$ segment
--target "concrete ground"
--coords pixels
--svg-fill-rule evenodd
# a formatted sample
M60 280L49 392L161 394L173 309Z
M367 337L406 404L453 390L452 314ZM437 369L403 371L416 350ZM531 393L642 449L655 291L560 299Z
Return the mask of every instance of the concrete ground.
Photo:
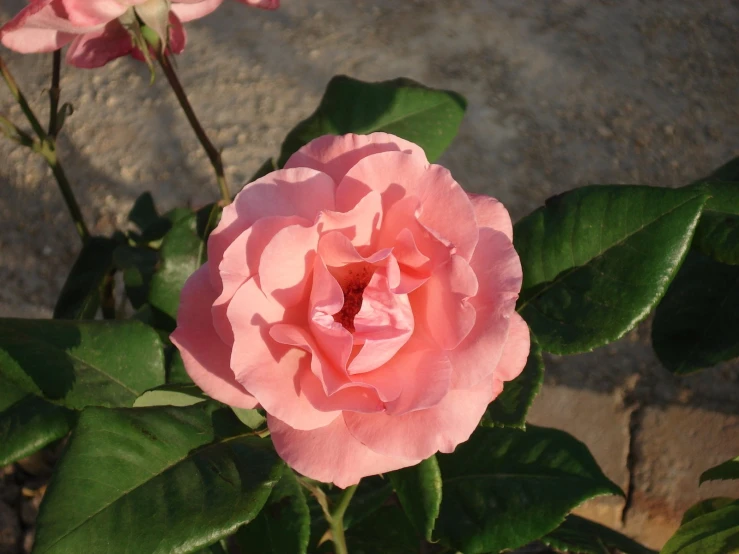
M293 125L313 111L330 76L342 72L368 81L404 76L460 92L469 100L468 114L458 138L441 161L469 191L491 193L506 204L517 220L552 195L587 183L638 183L676 187L702 176L739 153L739 4L730 0L546 0L405 0L285 0L279 12L262 12L228 1L213 15L189 26L189 49L178 60L178 68L192 101L216 144L223 147L231 183L241 183L278 150L282 138ZM658 547L676 529L681 512L699 498L720 494L739 495L739 487L726 482L698 487L697 477L704 469L739 453L739 368L726 366L678 380L661 368L649 345L648 322L619 343L582 356L549 359L546 387L532 410L532 422L565 428L590 446L609 476L628 490L627 501L610 499L589 503L584 512ZM217 197L211 169L162 78L149 87L146 67L126 58L97 71L64 70L63 99L76 105L61 141L61 154L90 226L98 233L111 233L139 193L150 189L163 209L182 204L201 205ZM0 315L49 313L79 246L54 182L41 163L24 150L0 140L0 281ZM44 113L49 56L5 57L39 112ZM21 122L20 112L0 90L0 111ZM24 5L24 0L2 0L0 22Z

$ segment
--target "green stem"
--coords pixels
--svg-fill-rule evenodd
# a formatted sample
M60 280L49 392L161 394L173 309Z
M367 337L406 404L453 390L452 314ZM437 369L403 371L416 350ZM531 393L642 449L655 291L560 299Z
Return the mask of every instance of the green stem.
M346 511L357 489L357 485L353 485L345 490L340 498L338 503L332 512L329 521L332 539L336 550L335 554L348 554L344 530L344 524L343 519Z
M231 200L227 181L220 151L213 145L199 121L192 107L181 83L166 53L157 55L158 61L189 122L206 153L215 171L218 184L224 205L230 204Z
M43 156L53 173L82 242L86 243L91 236L86 226L80 209L62 166L58 159L54 137L49 135L40 123L9 70L2 57L0 57L0 73L5 81L12 95L21 108L39 139L33 143L32 149Z
M56 138L58 131L58 115L60 96L61 62L61 50L58 50L53 53L52 74L52 83L49 90L50 104L50 110L48 132L48 136L52 138Z

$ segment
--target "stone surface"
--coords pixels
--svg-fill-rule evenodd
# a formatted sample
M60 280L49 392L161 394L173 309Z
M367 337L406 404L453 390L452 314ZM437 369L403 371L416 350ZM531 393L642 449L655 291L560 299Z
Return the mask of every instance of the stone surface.
M739 154L739 104L730 100L739 93L739 4L723 0L625 1L555 0L545 2L434 0L285 0L279 12L264 12L226 1L215 14L188 27L190 43L177 68L202 121L223 153L234 192L269 156L275 155L287 130L314 110L327 81L337 72L372 81L407 76L433 86L458 90L469 99L469 110L459 136L441 160L467 190L490 193L505 203L516 220L537 207L549 196L590 183L641 183L674 187L690 182ZM737 455L735 419L739 402L739 370L730 364L685 378L674 378L660 366L649 347L647 323L618 343L578 357L548 357L545 390L532 412L533 421L568 430L589 446L610 477L632 493L625 516L627 531L658 547L676 526L681 509L704 494L694 478L699 469L683 465ZM218 197L209 165L161 76L152 87L144 65L121 59L98 71L64 69L62 98L76 107L60 141L60 152L91 229L106 234L122 223L136 195L150 189L163 209L185 204L199 206ZM80 246L55 185L40 160L0 139L0 316L47 317ZM2 51L43 120L46 116L44 88L48 86L49 56L19 56ZM618 525L624 503L608 498L585 506L588 515L608 524ZM21 123L21 113L0 86L0 112ZM2 0L0 22L24 5L26 0ZM672 421L680 431L663 440Z

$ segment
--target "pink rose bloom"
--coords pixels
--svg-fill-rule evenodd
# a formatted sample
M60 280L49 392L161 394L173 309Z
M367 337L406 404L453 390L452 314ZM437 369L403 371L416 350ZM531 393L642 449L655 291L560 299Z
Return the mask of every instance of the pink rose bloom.
M116 58L131 54L141 57L123 23L127 19L133 19L137 16L155 29L169 27L169 51L177 54L183 51L186 41L186 35L182 23L203 17L216 9L224 0L29 0L29 5L0 29L0 42L12 50L23 53L51 52L68 45L67 60L69 64L83 68L93 68L102 66ZM242 3L267 9L277 9L280 0L238 0Z
M522 268L512 243L512 221L503 205L491 197L466 194L445 168L429 164L421 147L395 136L378 132L370 135L323 136L302 148L280 169L246 186L227 209L208 243L209 261L189 278L182 293L177 328L172 337L193 380L211 397L238 408L263 407L277 452L295 470L311 478L345 487L356 483L363 477L414 465L437 452L449 453L471 436L487 406L524 367L529 351L529 330L514 308L522 282Z

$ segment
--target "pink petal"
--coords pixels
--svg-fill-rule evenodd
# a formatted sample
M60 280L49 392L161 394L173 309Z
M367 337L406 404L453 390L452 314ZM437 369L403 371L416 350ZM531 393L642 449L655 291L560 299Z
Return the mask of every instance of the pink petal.
M78 33L91 30L89 29L78 29L66 19L58 15L61 5L59 0L42 0L33 3L21 10L15 17L0 28L0 42L10 49L22 53L50 52L59 49L73 40Z
M256 406L257 402L236 379L230 367L231 349L220 340L213 327L210 315L210 307L215 297L215 293L209 283L207 266L202 266L187 281L182 291L180 308L178 312L178 325L171 337L172 342L180 351L186 370L195 383L212 398L233 406L250 409Z
M331 178L324 174L311 169L301 168L275 171L245 186L232 203L224 209L220 223L210 236L208 246L208 258L211 263L211 278L214 286L220 286L217 271L226 249L243 232L260 219L273 216L296 216L314 222L320 211L336 209L334 199L336 186Z
M333 230L339 230L349 238L354 247L359 248L371 245L375 234L382 224L382 199L378 193L372 192L361 199L354 208L346 212L331 211L327 210L321 213L317 222L318 228L321 233L326 233Z
M518 313L514 312L511 316L508 336L499 361L493 373L494 377L499 380L505 382L513 380L520 375L527 361L530 350L530 331L525 321Z
M174 0L171 10L179 19L183 23L195 20L203 17L211 13L221 5L224 0L200 0L192 1Z
M422 410L414 411L400 415L344 413L344 419L351 434L360 442L379 454L403 458L425 459L438 451L445 453L451 453L459 443L465 442L476 428L487 406L500 389L499 383L491 377L472 390L451 390L437 406Z
M308 276L312 270L319 236L315 226L305 227L297 224L284 228L277 232L264 249L259 263L259 277L262 291L270 297L274 298L286 307L294 306L305 296L308 283Z
M324 482L331 482L339 487L344 488L358 483L363 477L391 471L419 463L422 458L408 459L384 456L370 450L350 434L342 418L335 419L331 424L321 428L308 431L297 430L274 416L268 415L268 423L274 445L281 458L296 471L310 478Z
M454 255L447 264L436 269L426 283L410 295L411 303L417 322L422 323L441 349L454 350L474 328L476 317L476 311L469 299L478 293L478 281L475 273L466 260L460 256Z
M408 342L414 329L414 318L407 295L392 293L385 272L381 270L375 273L364 291L361 309L354 319L354 343L364 342L363 347L349 365L347 370L351 374L362 373L376 369L386 363Z
M487 195L473 194L468 194L474 210L478 227L486 227L501 232L507 236L509 240L513 241L513 225L509 214L501 202Z
M145 2L148 0L129 0L122 2L118 0L60 0L54 3L61 8L58 13L64 13L71 24L80 27L93 27L106 24L116 19L121 16L131 7Z
M299 307L295 315L286 311L279 303L267 297L258 287L256 279L252 278L239 288L230 304L227 313L233 329L234 338L231 365L237 380L250 391L267 412L281 419L296 429L313 429L327 425L339 416L339 412L322 412L313 407L299 387L300 371L310 371L310 355L297 348L280 344L271 337L268 329L275 323L300 324L300 312L308 306Z
M224 252L218 271L217 279L222 283L220 295L214 304L212 312L216 329L223 340L229 344L233 344L233 335L226 314L229 303L238 288L250 278L258 273L259 262L265 247L281 229L294 225L310 226L310 221L297 217L274 216L261 219L256 222L233 241Z
M518 255L509 239L502 233L484 227L480 232L480 239L470 264L477 277L479 288L478 293L469 301L476 311L476 322L470 333L461 344L448 353L454 368L452 387L456 389L467 389L475 387L482 379L493 373L501 356L509 331L509 325L515 313L515 305L522 282L522 269Z
M113 60L131 53L134 49L131 39L127 31L116 21L112 21L101 30L84 34L77 37L68 50L66 56L67 63L76 67L90 69L101 67Z
M384 410L385 406L374 387L362 384L358 385L347 385L330 395L326 394L324 387L315 374L305 371L299 375L299 384L301 391L318 410L325 411L347 410L365 413L379 412Z
M422 149L415 144L390 134L382 133L375 133L367 135L346 134L342 136L326 135L313 140L301 148L291 156L285 164L284 168L305 167L312 168L330 175L335 182L339 183L350 169L365 157L383 152L394 151L404 152L419 158L424 163L428 163Z
M372 371L352 376L355 382L359 381L372 385L385 402L387 414L402 414L416 410L422 410L438 404L448 394L452 369L451 364L445 352L414 336L395 356L384 365Z
M237 0L240 2L247 5L263 9L272 10L279 8L279 0Z
M169 21L169 38L168 51L173 54L179 54L184 51L187 40L187 34L182 23L174 13L170 12L168 19Z
M474 211L467 195L447 169L437 165L430 165L416 156L397 152L384 152L361 159L351 168L339 184L336 194L338 209L345 211L354 206L370 189L382 193L384 212L404 196L416 196L420 204L419 222L438 237L454 246L458 254L469 261L478 239L478 234Z

